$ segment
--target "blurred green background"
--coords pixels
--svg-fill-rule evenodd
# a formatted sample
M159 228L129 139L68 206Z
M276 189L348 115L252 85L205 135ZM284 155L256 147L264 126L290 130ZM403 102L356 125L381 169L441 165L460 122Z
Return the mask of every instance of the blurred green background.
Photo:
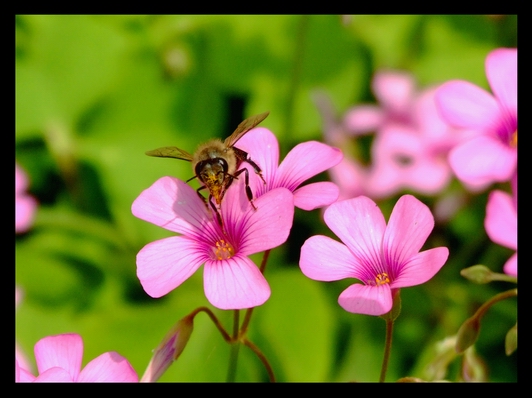
M20 15L16 17L16 160L26 171L30 181L29 192L40 202L31 231L16 237L16 284L25 294L16 311L16 340L33 361L33 344L46 335L73 332L81 334L85 344L84 364L105 351L117 351L128 359L141 377L154 349L174 323L200 305L209 305L203 294L202 269L171 294L154 300L144 292L136 276L135 254L147 243L172 234L132 216L130 209L133 200L159 177L170 174L186 181L192 174L189 163L146 157L144 151L172 144L192 152L198 143L213 136L226 137L243 118L268 110L271 115L261 124L277 134L283 155L298 142L322 138L322 122L311 95L324 91L331 99L339 117L353 104L374 101L370 86L373 73L382 68L412 71L421 87L460 77L488 89L483 60L494 47L517 47L517 16L357 16L319 15L261 16L43 16ZM309 280L298 271L299 249L306 238L317 233L329 234L318 212L297 211L289 242L273 251L265 274L272 287L272 297L254 312L249 331L250 339L266 354L279 381L378 381L383 352L384 323L380 318L346 313L337 305L337 296L351 281L325 283ZM481 262L498 272L511 252L490 242L483 227L487 193L480 193L447 225L438 225L428 245L447 245L451 251L449 261L434 279L423 285L402 290L403 311L396 324L388 381L408 375L430 379L426 366L436 342L455 334L461 323L492 295L508 288L507 284L474 285L458 275L461 269ZM171 367L160 381L225 381L230 348L205 314L197 315L194 332L181 358ZM504 334L516 322L516 300L499 303L487 313L476 349L488 368L489 381L517 381L517 352L508 357L504 353ZM264 381L268 379L261 363L245 346L240 350L237 381ZM461 361L456 358L442 377L457 380ZM227 329L231 329L232 313L214 309ZM383 209L391 209L397 197L381 203ZM434 198L420 198L431 206Z

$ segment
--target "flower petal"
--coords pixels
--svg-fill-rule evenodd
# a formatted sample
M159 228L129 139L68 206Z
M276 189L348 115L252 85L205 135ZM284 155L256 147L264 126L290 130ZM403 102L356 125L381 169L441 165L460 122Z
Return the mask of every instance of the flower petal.
M263 176L268 186L271 186L276 174L279 162L279 146L277 138L269 129L258 127L251 130L238 141L235 145L238 148L244 150L257 165L261 168Z
M106 352L89 362L81 372L78 381L81 382L138 382L138 377L135 371L127 360L116 352Z
M412 195L403 195L397 202L392 212L384 235L383 244L383 252L385 260L389 266L400 266L411 257L419 252L428 237L434 226L434 219L428 207ZM400 270L396 270L396 276L400 274Z
M393 302L389 284L385 284L378 286L374 286L358 284L353 284L343 291L340 295L338 301L341 306L348 312L362 314L377 316L385 314L391 310Z
M509 181L516 169L517 159L517 150L504 145L497 139L486 135L482 135L471 139L463 143L452 149L449 155L449 162L453 171L460 180L468 184L475 186L480 186L488 183Z
M517 49L500 48L489 53L486 59L486 74L492 90L502 107L517 118Z
M339 195L339 189L337 185L331 182L324 181L305 185L299 188L294 191L294 205L297 207L307 211L329 205L337 200Z
M319 235L315 235L306 240L301 248L301 252L299 264L302 273L309 278L321 281L333 281L342 279L355 277L356 273L356 260L353 255L345 245L335 240L325 236Z
M16 358L15 363L15 381L18 382L33 382L36 378L28 369L28 368L19 364L18 358ZM68 377L70 377L71 376L67 373Z
M62 334L58 335L44 337L35 344L34 349L35 357L39 374L43 373L47 370L56 367L62 368L70 374L71 380L77 380L80 371L83 352L83 342L81 337L77 334Z
M240 200L247 202L248 211L239 215L235 209L239 206L235 196L229 196L228 200L224 199L222 210L227 234L232 237L233 241L240 242L238 252L243 255L249 255L277 247L286 241L292 226L294 213L293 194L285 188L276 188L266 193L254 201L256 210L251 207L242 189L233 191L240 194Z
M240 309L249 308L261 305L270 297L271 291L269 286L266 280L258 268L248 257L242 256L236 256L222 261L206 261L204 268L204 286L205 294L210 303L216 307L222 309Z
M37 206L37 202L32 196L26 195L20 195L15 197L15 231L18 233L22 233L27 231L32 226L36 211Z
M372 149L373 166L370 173L371 183L368 187L372 197L386 197L393 194L404 185L409 185L410 182L409 175L412 169L419 167L418 162L418 158L422 155L425 148L423 148L419 133L411 127L403 124L395 123L388 123L381 130L375 140Z
M166 176L159 179L137 197L133 203L131 209L134 216L169 230L187 235L201 233L204 227L212 218L212 216L202 200L198 196L197 192L184 182L172 177Z
M377 131L382 124L384 123L385 117L384 111L379 107L375 105L359 105L347 111L343 121L347 132L356 135L361 135Z
M418 285L424 283L432 278L441 268L447 260L450 251L445 247L437 247L419 253L413 256L407 261L403 265L398 275L390 286L395 289L396 288L406 287Z
M498 119L501 113L496 100L490 93L467 81L453 80L440 86L436 93L436 102L440 112L447 122L456 127L470 128L495 131L498 125Z
M358 260L368 264L379 264L381 260L381 246L386 224L382 213L375 203L370 199L364 196L333 203L325 210L324 219L329 228L336 234L355 256Z
M517 277L517 253L516 251L509 259L505 264L503 269L506 274L512 276Z
M383 71L376 73L372 83L372 89L375 96L388 112L395 115L403 115L409 112L409 108L411 104L415 89L415 81L413 75L407 73L392 71Z
M204 247L197 241L181 236L174 236L149 243L141 249L137 255L137 275L145 291L152 297L160 297L166 294L178 286L191 276L201 265L207 258Z
M486 209L486 215L484 224L487 233L492 241L505 247L512 249L517 250L517 212L514 206L512 196L500 190L495 190L490 193Z
M340 192L338 200L343 200L366 194L369 180L368 172L365 167L360 164L354 159L344 157L342 161L337 165L328 170L331 179L339 188Z
M308 141L297 145L288 153L279 167L276 178L275 187L283 187L287 188L293 192L298 186L308 179L336 165L342 160L343 156L342 152L337 148L315 141Z
M58 367L54 367L48 369L37 377L33 382L74 382L77 380L73 380L70 374L65 369Z

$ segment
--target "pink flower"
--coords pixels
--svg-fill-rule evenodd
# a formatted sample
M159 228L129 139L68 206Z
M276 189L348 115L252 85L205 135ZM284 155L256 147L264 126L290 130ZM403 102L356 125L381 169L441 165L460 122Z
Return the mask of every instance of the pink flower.
M31 196L29 196L26 192L28 186L28 182L26 174L20 166L16 162L15 177L15 227L16 233L22 233L28 231L33 223L33 221L37 204L36 200Z
M338 302L347 312L379 316L391 311L394 291L399 288L418 285L431 279L445 263L448 257L448 250L445 246L419 252L433 228L434 220L429 208L411 195L404 195L396 203L387 226L383 215L375 203L370 199L363 196L334 203L325 210L324 219L329 228L341 239L342 243L328 237L319 235L308 239L301 248L300 267L303 273L309 278L322 281L332 281L347 278L356 278L363 283L350 286L341 293Z
M491 240L496 243L516 251L504 265L504 272L509 275L517 277L517 209L516 204L511 195L499 190L494 190L489 195L486 211L485 226L486 231Z
M348 111L343 120L344 135L357 136L370 133L376 133L371 148L371 166L364 168L358 167L354 176L344 176L343 180L360 181L357 185L363 186L363 194L375 198L388 197L404 189L408 189L427 195L435 195L447 186L452 177L452 172L447 160L448 153L462 137L446 124L437 111L434 101L435 89L417 90L414 78L410 73L392 71L381 71L376 73L372 83L372 88L379 105L357 105ZM338 133L332 134L326 129L326 135L335 140L340 141ZM333 180L343 187L350 183Z
M83 342L81 336L74 334L62 334L43 338L36 343L34 349L39 375L35 377L16 362L16 382L23 382L33 381L38 382L138 382L138 376L127 360L115 352L107 352L90 361L81 371L83 351Z
M276 136L268 129L259 127L251 131L239 140L237 147L249 153L250 157L261 167L266 185L257 178L252 178L255 182L253 191L256 198L271 190L280 187L288 188L294 195L294 205L304 210L311 210L328 205L337 200L339 192L338 188L334 183L325 181L312 183L300 186L306 180L338 164L343 156L340 150L316 141L311 141L298 144L288 153L279 166L279 146Z
M372 167L370 175L371 182L369 192L370 196L378 198L388 197L404 189L409 189L427 195L435 195L442 191L449 183L452 177L452 172L447 160L448 153L458 142L460 136L443 121L439 115L434 101L435 89L427 89L416 95L410 104L409 115L404 117L402 122L389 121L381 126L372 145Z
M207 299L215 306L221 309L241 309L262 305L270 297L270 287L257 266L249 259L249 255L273 248L285 242L292 225L294 209L292 194L284 188L275 189L253 200L257 210L253 209L245 194L243 177L234 181L222 201L221 212L225 230L225 234L210 210L198 196L197 192L184 182L172 177L162 177L139 195L132 205L132 213L139 218L182 235L169 237L148 244L137 254L137 275L145 291L152 297L162 297L188 279L204 263L204 288Z
M517 162L517 49L500 48L489 53L486 59L486 75L494 95L466 81L456 80L450 81L442 85L438 90L436 100L442 115L452 126L477 131L477 135L459 145L451 151L449 158L452 169L460 180L477 187L495 182L503 182L508 181L516 170Z
M434 103L434 88L418 92L413 76L409 73L389 71L381 71L375 74L373 82L373 90L380 106L372 105L356 106L346 114L344 121L346 128L354 134L362 134L374 131L376 135L372 147L372 165L367 185L369 196L382 198L390 196L403 189L409 189L428 195L436 194L446 187L453 175L446 159L449 151L456 143L459 137L441 118Z

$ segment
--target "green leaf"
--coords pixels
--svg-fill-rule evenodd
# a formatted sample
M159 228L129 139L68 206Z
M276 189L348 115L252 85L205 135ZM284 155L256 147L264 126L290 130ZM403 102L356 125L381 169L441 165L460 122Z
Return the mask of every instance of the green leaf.
M298 270L290 270L284 269L267 276L272 292L271 298L262 306L255 310L251 328L255 331L251 336L251 340L259 347L270 361L278 381L307 382L326 381L331 364L333 348L333 341L332 337L335 326L335 320L332 314L331 304L318 282L312 281L307 278ZM261 335L260 340L255 341L255 335Z

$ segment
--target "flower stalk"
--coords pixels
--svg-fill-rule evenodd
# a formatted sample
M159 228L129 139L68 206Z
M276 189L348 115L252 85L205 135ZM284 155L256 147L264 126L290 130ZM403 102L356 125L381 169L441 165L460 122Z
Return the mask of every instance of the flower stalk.
M457 334L457 339L455 348L458 353L462 353L476 342L480 331L480 321L487 311L496 303L505 299L517 296L517 288L514 288L496 295L486 302L476 311L474 315L465 321L460 328Z

